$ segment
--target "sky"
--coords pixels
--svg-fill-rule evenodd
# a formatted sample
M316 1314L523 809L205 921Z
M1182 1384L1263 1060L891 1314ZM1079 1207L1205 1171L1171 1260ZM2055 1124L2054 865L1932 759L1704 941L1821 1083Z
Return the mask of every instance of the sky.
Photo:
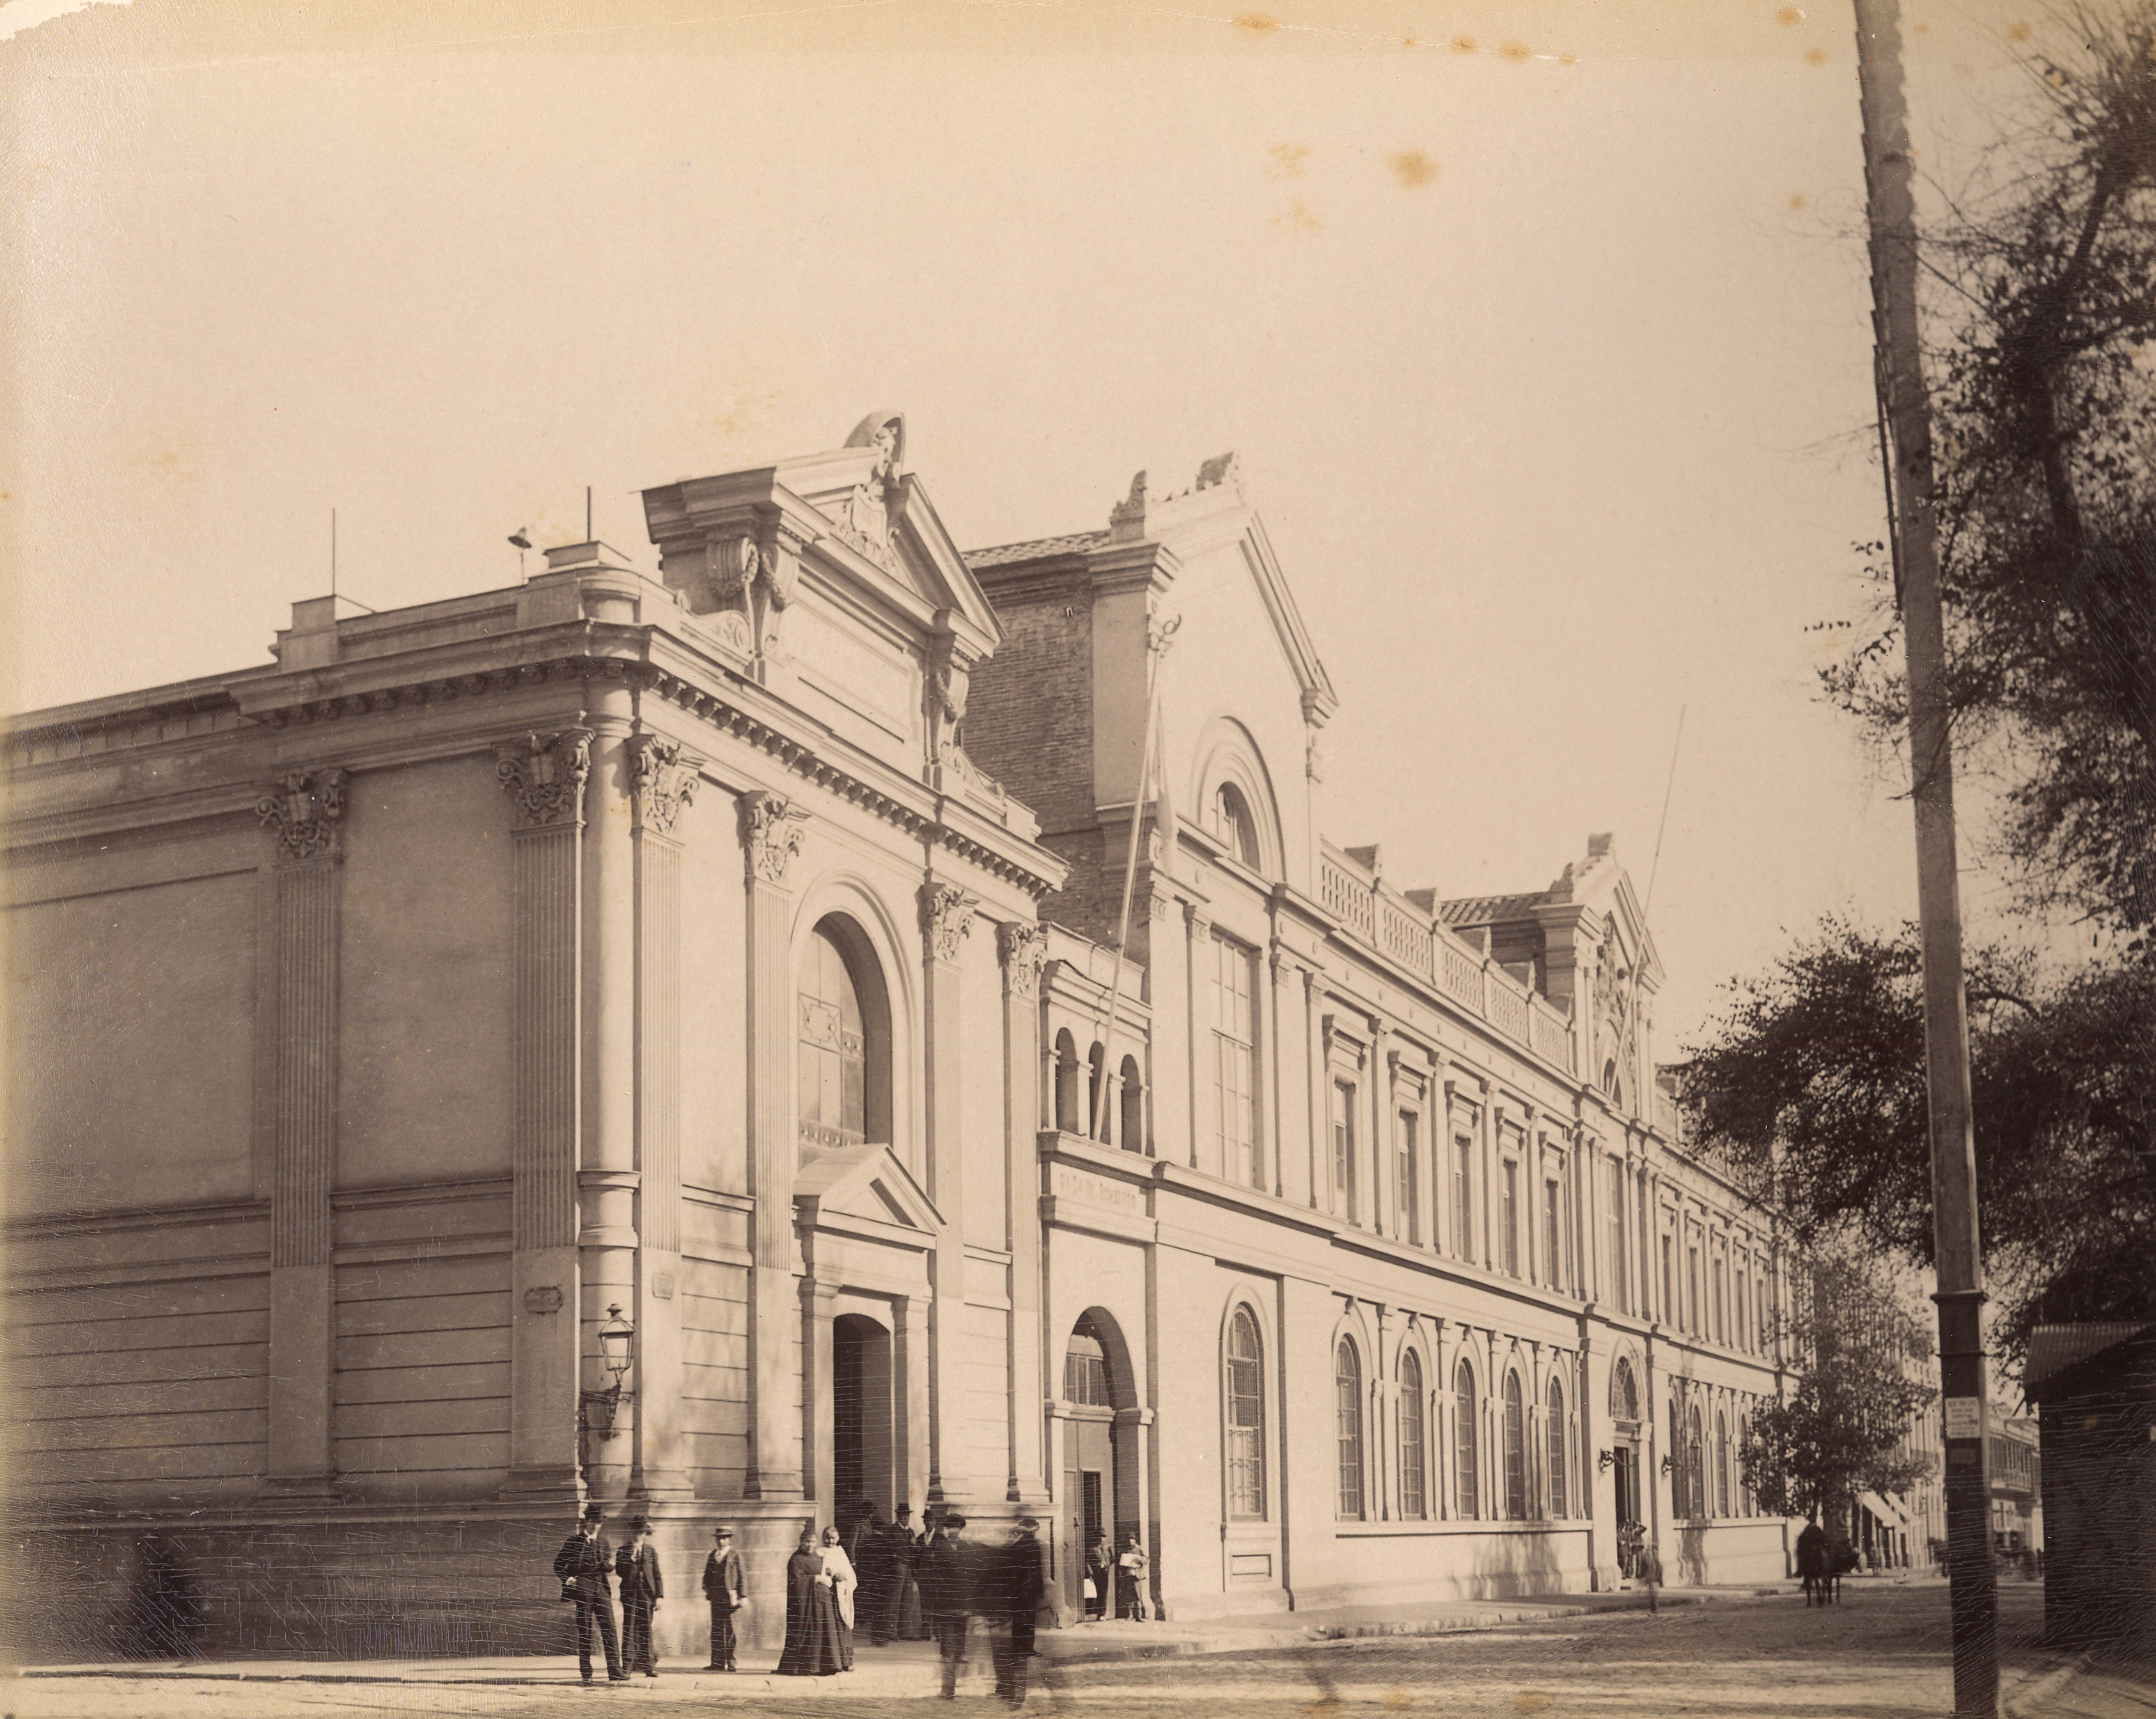
M1816 696L1828 623L1866 611L1857 545L1881 538L1853 28L1847 8L1712 0L1263 0L1266 8L1098 0L457 0L305 8L190 0L0 4L7 359L13 379L0 509L10 708L33 708L260 663L291 602L327 591L333 508L340 591L382 609L515 583L519 526L542 544L580 540L588 484L598 535L651 569L638 492L678 478L834 445L871 407L906 412L909 464L968 547L1097 528L1141 467L1163 491L1232 449L1342 702L1327 733L1328 836L1384 845L1388 880L1452 896L1542 888L1605 830L1644 893L1668 978L1657 1018L1666 1055L1712 1013L1719 989L1831 911L1885 924L1915 913L1907 775ZM2005 0L1905 0L1919 167L1951 185L2022 87L2014 61L2028 19ZM1979 919L2002 899L1964 841L1964 898Z

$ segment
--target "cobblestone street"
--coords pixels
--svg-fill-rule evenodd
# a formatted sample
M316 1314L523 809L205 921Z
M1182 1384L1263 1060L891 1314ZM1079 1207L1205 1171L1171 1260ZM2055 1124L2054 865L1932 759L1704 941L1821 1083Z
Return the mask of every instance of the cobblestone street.
M1601 1716L1820 1716L1820 1719L1924 1719L1951 1711L1944 1587L1858 1583L1835 1610L1808 1612L1794 1595L1718 1597L1650 1613L1616 1612L1440 1636L1387 1636L1245 1653L1045 1665L1027 1710L1039 1715L1136 1716L1205 1712L1317 1719L1358 1711L1430 1713L1453 1719L1601 1719ZM553 1715L630 1707L654 1719L713 1710L751 1716L860 1716L936 1694L932 1665L881 1662L865 1652L862 1676L793 1691L682 1671L620 1688L582 1689L569 1662L510 1662L515 1671L438 1665L404 1680L239 1680L241 1664L187 1676L39 1675L11 1681L6 1711L19 1719L162 1719L170 1714L222 1719L377 1714ZM2001 1588L2003 1686L2010 1713L2076 1719L2148 1719L2156 1710L2145 1676L2117 1671L2061 1679L2071 1661L2038 1647L2042 1589L2011 1582ZM1002 1711L977 1661L954 1711ZM323 1667L314 1675L396 1679L397 1666Z

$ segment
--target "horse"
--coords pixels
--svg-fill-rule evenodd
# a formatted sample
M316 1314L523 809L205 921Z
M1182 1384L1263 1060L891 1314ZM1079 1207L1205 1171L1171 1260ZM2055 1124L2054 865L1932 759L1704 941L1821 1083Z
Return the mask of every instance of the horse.
M1799 1534L1796 1545L1796 1562L1807 1608L1814 1605L1824 1606L1839 1598L1839 1573L1835 1570L1824 1531L1815 1523L1810 1525Z

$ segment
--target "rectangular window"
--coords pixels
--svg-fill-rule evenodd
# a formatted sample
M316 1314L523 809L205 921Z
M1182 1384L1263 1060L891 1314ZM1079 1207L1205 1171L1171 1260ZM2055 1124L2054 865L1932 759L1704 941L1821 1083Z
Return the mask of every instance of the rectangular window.
M1674 1299L1673 1263L1674 1242L1671 1237L1665 1233L1661 1238L1661 1317L1665 1322L1674 1325L1677 1322Z
M1345 1081L1333 1083L1332 1124L1332 1144L1333 1211L1352 1222L1357 1222L1354 1124L1356 1088Z
M1625 1211L1625 1171L1622 1161L1612 1161L1608 1166L1607 1258L1604 1268L1607 1279L1604 1290L1621 1310L1630 1314L1629 1279L1626 1269Z
M1696 1246L1686 1248L1686 1310L1685 1328L1696 1335L1705 1336L1699 1249Z
M1473 1145L1471 1136L1462 1132L1455 1135L1452 1183L1452 1203L1455 1222L1455 1248L1459 1258L1471 1261L1475 1257L1471 1205L1472 1177L1471 1168Z
M1418 1169L1419 1154L1419 1117L1414 1111L1404 1109L1398 1112L1396 1143L1396 1233L1412 1244L1419 1243Z
M1215 935L1213 981L1214 1074L1217 1141L1222 1176L1260 1188L1265 1185L1263 1157L1256 1139L1255 1104L1255 1039L1252 1003L1254 956L1240 946Z
M1560 1200L1560 1185L1555 1179L1546 1179L1544 1184L1544 1279L1548 1287L1562 1289L1565 1285L1561 1248Z
M1502 1167L1501 1205L1501 1243L1502 1266L1507 1274L1519 1276L1519 1249L1517 1202L1518 1165L1507 1160Z
M1725 1264L1721 1259L1713 1262L1713 1307L1714 1341L1720 1344L1727 1341L1725 1329Z

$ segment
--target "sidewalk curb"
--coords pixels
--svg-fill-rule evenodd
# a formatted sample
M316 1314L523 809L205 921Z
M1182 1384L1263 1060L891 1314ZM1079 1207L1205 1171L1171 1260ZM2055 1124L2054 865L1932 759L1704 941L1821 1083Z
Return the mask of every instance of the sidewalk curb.
M1522 1601L1465 1616L1257 1629L1242 1629L1163 1640L1113 1643L1073 1642L1070 1651L1044 1650L1035 1663L1039 1673L1060 1668L1282 1650L1380 1638L1419 1638L1489 1631L1521 1624L1649 1609L1643 1598L1635 1603L1558 1606ZM232 1665L169 1662L151 1665L100 1665L9 1667L7 1674L25 1679L133 1681L198 1681L460 1687L557 1687L574 1682L552 1666L525 1673L503 1670L461 1671L444 1664L408 1670L244 1669ZM806 1686L832 1692L843 1689L879 1696L911 1692L882 1690L883 1675L839 1684L826 1679L780 1679L770 1672L707 1675L685 1667L663 1673L661 1681L673 1687L767 1694L800 1692ZM1693 1593L1661 1597L1664 1607L1700 1605L1711 1599L1750 1597ZM901 1675L901 1665L863 1667L880 1674Z
M2092 1650L2082 1653L2062 1665L2037 1678L2001 1702L2008 1719L2035 1719L2032 1704L2045 1701L2087 1670L2096 1657Z

